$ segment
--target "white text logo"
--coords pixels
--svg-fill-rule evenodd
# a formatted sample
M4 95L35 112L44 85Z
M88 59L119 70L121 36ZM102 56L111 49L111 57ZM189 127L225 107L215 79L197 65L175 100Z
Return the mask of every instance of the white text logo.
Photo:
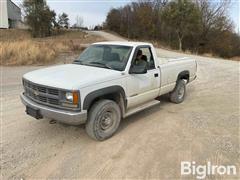
M226 165L228 166L222 165L212 165L211 162L207 162L207 164L203 165L196 165L196 163L195 161L191 162L187 161L182 161L181 164L181 175L192 175L196 176L197 179L202 179L206 178L207 175L235 175L237 174L237 170L236 166L232 165Z

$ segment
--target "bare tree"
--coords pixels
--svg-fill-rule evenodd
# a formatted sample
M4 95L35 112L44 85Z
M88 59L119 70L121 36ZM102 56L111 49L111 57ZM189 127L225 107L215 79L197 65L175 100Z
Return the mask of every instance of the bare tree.
M76 27L78 28L83 27L83 21L84 23L83 17L82 17L78 15L76 17Z
M222 0L218 2L211 3L210 1L202 0L197 0L197 5L199 6L201 13L203 29L203 34L205 37L211 28L216 28L216 25L219 24L218 22L223 20L223 16L227 17L226 16L227 11L231 3L231 0ZM222 23L222 27L217 27L222 29L228 29L231 27L228 20L224 23Z
M216 40L214 39L221 37L225 37L220 35L221 34L225 31L232 31L232 23L228 17L227 12L230 6L231 2L231 0L221 0L217 2L213 2L204 0L196 0L196 4L198 7L201 13L201 32L198 37L199 41L198 49L201 51L209 50L209 44L212 44L210 43ZM213 37L212 34L216 34ZM219 34L219 37L215 36Z

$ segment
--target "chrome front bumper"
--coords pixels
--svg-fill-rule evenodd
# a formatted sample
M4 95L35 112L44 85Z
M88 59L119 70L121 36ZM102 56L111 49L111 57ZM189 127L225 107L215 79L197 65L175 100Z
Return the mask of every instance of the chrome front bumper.
M35 109L39 110L41 115L46 118L53 119L59 121L63 123L74 125L77 125L85 123L87 119L87 111L78 112L74 112L62 110L56 109L38 104L34 102L22 94L20 96L21 100L24 105L29 107Z

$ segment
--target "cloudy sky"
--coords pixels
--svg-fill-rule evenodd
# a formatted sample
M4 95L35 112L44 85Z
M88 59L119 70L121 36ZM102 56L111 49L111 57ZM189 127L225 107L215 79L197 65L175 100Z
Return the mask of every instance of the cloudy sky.
M104 21L108 12L111 8L123 6L128 3L132 1L133 0L64 0L47 0L47 4L49 5L51 9L54 9L57 14L64 12L68 14L70 19L70 25L74 24L76 20L75 20L77 15L83 17L84 22L84 26L90 27L95 25L100 24ZM240 0L232 0L232 3L229 11L229 15L230 17L233 21L234 22L236 31L238 31L238 29L240 25ZM13 0L17 5L21 4L22 0Z

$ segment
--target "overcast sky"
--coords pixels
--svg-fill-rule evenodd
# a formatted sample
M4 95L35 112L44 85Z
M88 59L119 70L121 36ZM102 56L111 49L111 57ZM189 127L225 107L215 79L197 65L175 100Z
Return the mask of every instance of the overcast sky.
M108 12L111 8L123 6L128 3L132 1L133 0L64 0L47 0L47 3L50 7L52 9L58 14L64 12L68 14L70 19L70 25L74 24L76 20L75 20L77 15L83 17L84 22L84 26L91 27L89 26L94 26L101 23L106 20L105 19ZM238 31L238 29L240 25L240 0L232 0L232 4L230 10L229 9L229 14L230 18L234 21L236 31ZM19 5L22 1L23 0L14 0L12 1Z

